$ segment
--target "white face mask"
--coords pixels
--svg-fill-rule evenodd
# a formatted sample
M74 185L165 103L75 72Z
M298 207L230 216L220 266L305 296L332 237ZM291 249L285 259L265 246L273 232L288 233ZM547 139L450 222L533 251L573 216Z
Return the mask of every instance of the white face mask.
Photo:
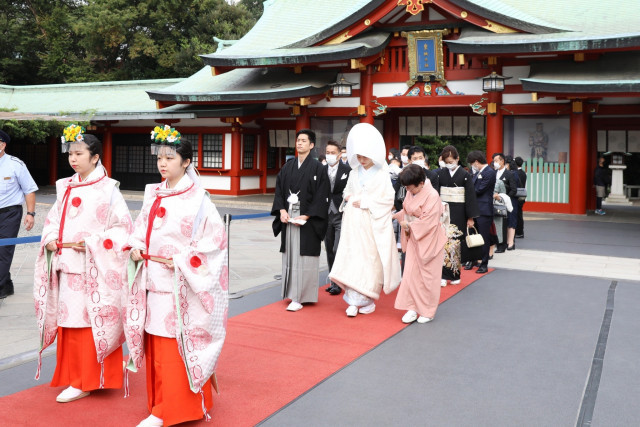
M446 167L446 163L444 161L440 160L439 162L439 166L442 168Z
M341 153L341 158L346 160L347 158L347 153Z
M498 162L494 162L494 168L497 170L499 170L501 167L500 163Z
M395 164L390 164L389 167L390 174L392 178L396 178L399 173L400 173L401 169L400 167Z
M394 157L394 155L392 154L388 154L388 160L391 161Z
M477 167L474 165L470 166L472 167L472 170L474 174L478 172L479 171Z
M403 164L407 164L409 161L408 157L405 155L401 155L401 160Z
M418 160L412 161L412 164L420 166L424 168L425 166L425 160L423 159Z
M326 161L328 164L333 166L334 165L337 163L338 159L337 155L333 154L327 154L326 157Z
M451 170L455 169L458 165L455 163L448 163L444 165L446 166L445 167L449 169L450 170Z

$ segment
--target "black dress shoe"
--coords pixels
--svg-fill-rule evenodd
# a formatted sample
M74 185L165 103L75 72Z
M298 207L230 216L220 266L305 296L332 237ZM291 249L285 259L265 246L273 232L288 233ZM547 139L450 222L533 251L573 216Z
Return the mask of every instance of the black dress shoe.
M0 299L3 299L14 294L14 288L12 283L8 284L4 284L6 285L1 289L0 290Z
M474 266L472 262L470 261L469 261L464 264L464 270L471 270Z
M329 293L332 295L339 295L342 291L342 289L338 286L334 284L329 288Z
M328 284L328 286L324 289L326 292L330 292L331 288L332 288L333 284Z
M524 238L524 234L518 234L514 236L517 238Z
M488 267L484 265L481 265L476 272L478 274L483 274L488 272Z
M496 253L504 253L506 249L503 247L499 247L493 252Z
M493 259L493 255L490 255L488 259L491 260Z
M508 246L506 250L511 251L516 249L515 244L509 247Z

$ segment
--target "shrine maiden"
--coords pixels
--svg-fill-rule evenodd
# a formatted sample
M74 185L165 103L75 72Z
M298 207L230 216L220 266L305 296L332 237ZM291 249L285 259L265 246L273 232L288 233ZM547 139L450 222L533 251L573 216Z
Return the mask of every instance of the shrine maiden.
M350 174L344 191L343 218L340 242L332 270L329 276L332 281L345 290L344 300L348 305L346 316L355 317L358 313L369 314L375 311L375 300L379 299L382 290L389 293L396 289L400 281L400 265L392 220L395 192L392 186L386 161L386 149L382 136L374 126L366 123L359 123L352 128L347 139L347 149L349 164L354 168Z
M203 418L210 419L208 412L212 407L212 388L215 384L215 370L225 337L228 307L228 290L227 239L223 222L207 191L202 188L192 163L193 153L191 143L182 140L178 131L167 126L152 130L152 154L157 155L157 165L164 182L146 185L143 205L129 242L131 247L125 329L130 355L128 369L135 372L142 366L143 357L146 357L147 405L151 415L142 421L139 426L170 425Z
M56 181L56 200L46 218L34 274L34 293L37 322L40 333L40 354L36 378L39 377L42 351L57 338L57 360L51 386L69 386L56 397L58 402L70 402L87 396L91 390L122 387L123 375L122 364L123 358L121 345L124 341L122 322L122 307L126 277L123 270L125 259L122 249L126 244L132 228L131 216L116 181L108 177L100 161L102 146L97 137L84 133L85 129L74 124L64 129L61 151L69 153L69 163L76 172L72 177Z

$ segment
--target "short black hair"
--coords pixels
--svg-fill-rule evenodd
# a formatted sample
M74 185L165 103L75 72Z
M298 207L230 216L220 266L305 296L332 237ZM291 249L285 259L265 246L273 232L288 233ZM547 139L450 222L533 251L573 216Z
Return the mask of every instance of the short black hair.
M493 160L495 157L499 157L502 161L506 163L505 155L502 153L494 153L492 157Z
M411 147L411 145L404 145L401 150L406 150L404 149L409 150Z
M338 150L339 152L341 149L341 147L338 142L333 140L329 140L326 144L327 146L331 145L336 147Z
M410 164L405 167L402 170L398 175L400 182L403 186L407 186L412 185L417 186L425 182L426 177L426 173L424 168L414 164Z
M524 160L519 156L518 155L515 159L515 162L518 167L521 167L524 162Z
M481 164L485 164L487 163L484 152L477 150L470 152L467 156L467 164L471 164L477 161Z
M4 143L8 144L11 140L10 136L5 132L1 130L0 131L0 142L4 142Z
M89 152L91 157L98 154L100 159L102 159L103 151L102 143L95 135L91 134L83 134L83 141L88 147Z
M388 151L394 156L392 157L400 159L400 151L396 148L392 148Z
M321 162L324 160L326 160L326 156L324 154L320 154L319 153L318 158L317 160Z
M296 132L296 140L300 134L304 134L308 136L310 142L314 144L315 146L316 140L316 136L315 132L309 129L302 129Z
M407 155L409 159L416 153L420 153L424 154L425 162L428 166L428 157L423 147L419 146L411 146L408 151Z

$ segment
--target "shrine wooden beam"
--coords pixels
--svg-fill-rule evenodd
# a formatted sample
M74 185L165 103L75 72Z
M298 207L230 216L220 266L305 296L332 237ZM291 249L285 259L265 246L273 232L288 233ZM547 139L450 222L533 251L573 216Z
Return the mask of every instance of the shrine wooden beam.
M370 28L374 24L376 23L390 12L397 6L397 2L393 1L386 1L380 6L365 17L341 32L316 44L316 46L328 44L339 44L353 37Z

